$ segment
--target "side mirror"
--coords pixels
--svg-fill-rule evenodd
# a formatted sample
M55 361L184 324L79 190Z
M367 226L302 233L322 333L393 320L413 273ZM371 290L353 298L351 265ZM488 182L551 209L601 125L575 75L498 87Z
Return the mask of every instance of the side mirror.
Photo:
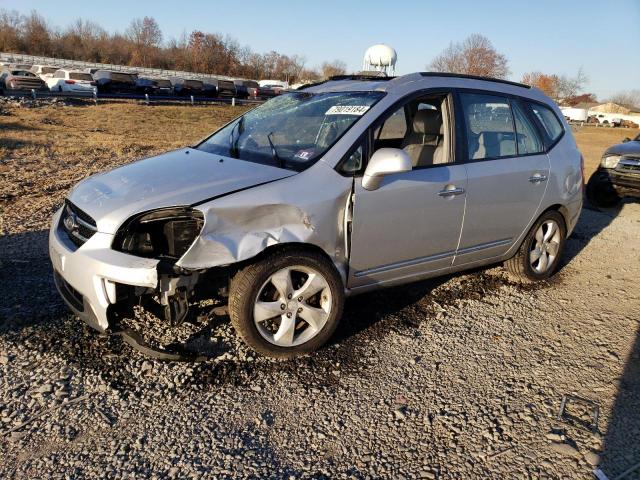
M365 190L375 190L379 187L382 180L386 175L411 171L412 169L412 163L411 159L407 153L401 149L389 148L381 148L374 153L370 159L362 180L362 185Z
M621 141L624 143L631 141L632 140L628 137L626 137Z

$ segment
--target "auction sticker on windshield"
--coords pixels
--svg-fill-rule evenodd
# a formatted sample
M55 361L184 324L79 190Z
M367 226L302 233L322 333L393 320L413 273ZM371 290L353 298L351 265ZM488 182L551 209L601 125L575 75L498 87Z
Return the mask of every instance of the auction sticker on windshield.
M324 115L356 115L360 116L364 114L371 107L366 105L362 106L354 105L347 106L332 106Z

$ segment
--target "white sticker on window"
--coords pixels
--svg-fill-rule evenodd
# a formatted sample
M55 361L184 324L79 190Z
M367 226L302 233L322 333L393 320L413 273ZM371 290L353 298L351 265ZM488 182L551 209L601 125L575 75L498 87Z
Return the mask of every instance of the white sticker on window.
M371 106L364 106L353 105L349 106L332 106L324 115L356 115L360 116L364 114Z

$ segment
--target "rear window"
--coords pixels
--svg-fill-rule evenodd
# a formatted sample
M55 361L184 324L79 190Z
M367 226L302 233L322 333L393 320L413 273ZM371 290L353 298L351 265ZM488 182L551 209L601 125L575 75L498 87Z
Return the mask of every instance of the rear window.
M42 67L41 72L43 74L49 74L53 73L57 71L57 68L55 67Z
M70 79L75 80L92 81L93 79L91 75L86 73L70 73L69 76Z
M36 75L30 72L21 70L17 70L11 72L13 76L20 77L36 77Z
M170 80L159 79L161 80L156 80L156 85L161 88L164 88L171 87L171 83Z
M113 81L128 83L135 83L135 77L132 75L120 73L111 73L110 76Z
M534 113L541 123L547 134L552 141L557 140L563 132L563 127L559 120L551 109L539 104L530 103L529 105Z
M185 80L185 85L191 88L197 88L195 89L202 88L203 88L203 82L196 80Z
M507 157L516 155L516 138L511 110L509 102L506 98L498 96L482 94L461 94L461 98L467 132L468 152L470 158L478 160L482 159Z

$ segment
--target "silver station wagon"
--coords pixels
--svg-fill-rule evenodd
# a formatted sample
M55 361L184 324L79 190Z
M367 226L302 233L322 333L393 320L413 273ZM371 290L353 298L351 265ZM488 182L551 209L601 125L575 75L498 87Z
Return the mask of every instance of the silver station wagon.
M50 251L57 287L72 311L99 331L114 331L117 307L147 297L158 303L168 324L178 324L186 318L196 290L225 303L235 331L259 354L286 358L318 349L330 338L341 318L345 296L500 262L524 282L547 279L557 269L566 239L575 226L582 207L582 157L558 107L538 89L507 81L441 73L415 73L394 78L355 76L337 77L273 99L228 123L199 144L146 159L85 179L72 189L51 222Z

